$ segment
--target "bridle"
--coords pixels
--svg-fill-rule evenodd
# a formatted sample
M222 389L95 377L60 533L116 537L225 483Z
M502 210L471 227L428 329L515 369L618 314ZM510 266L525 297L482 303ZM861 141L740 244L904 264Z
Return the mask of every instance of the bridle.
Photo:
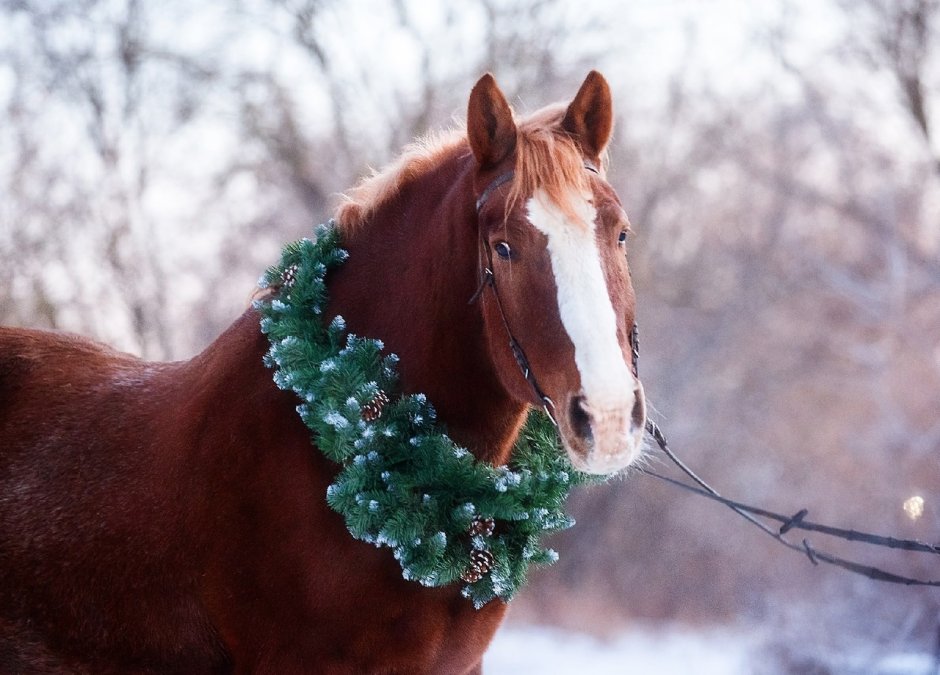
M480 244L484 252L485 262L481 259L480 284L467 304L472 304L481 297L487 286L491 289L501 321L508 337L511 352L524 377L538 400L541 401L543 410L554 426L558 426L556 418L556 407L554 401L545 394L533 372L528 359L520 343L514 336L501 301L495 276L491 247L484 234L483 229L478 220L478 232ZM478 215L485 204L497 189L513 180L515 171L513 169L499 175L489 183L476 201L476 211ZM638 377L639 344L637 327L634 322L629 338L632 354L632 368L634 376ZM593 163L584 160L584 169L599 175L599 170Z
M940 580L924 580L907 577L815 549L805 537L801 545L791 542L783 536L792 529L817 532L851 541L856 541L889 548L940 554L940 546L913 540L888 537L855 530L848 530L806 520L808 509L801 509L791 517L724 497L694 472L670 449L664 433L654 421L647 417L645 429L667 457L697 485L691 484L662 475L646 467L639 467L639 471L725 505L788 548L806 554L813 564L827 563L872 579L905 585L940 587ZM480 284L470 300L471 304L479 298L487 286L491 288L513 355L525 378L542 404L545 412L554 425L558 426L554 416L555 404L541 389L521 346L512 333L500 299L492 264L492 252L478 222L479 239L486 256L486 265L482 266ZM478 214L494 191L514 178L514 171L508 171L494 179L484 190L476 202L476 210ZM632 368L634 376L638 378L639 340L637 326L634 322L629 338L632 355ZM777 528L769 526L761 517L783 523ZM586 162L584 168L598 174L597 168Z

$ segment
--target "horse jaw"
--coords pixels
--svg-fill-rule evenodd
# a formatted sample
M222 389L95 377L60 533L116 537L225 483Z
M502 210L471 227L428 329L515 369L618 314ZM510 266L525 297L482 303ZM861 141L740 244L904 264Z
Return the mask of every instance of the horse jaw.
M642 454L645 422L645 403L642 386L630 370L618 337L615 311L608 292L595 234L597 213L586 195L569 195L568 204L574 208L563 210L541 190L527 201L527 216L533 226L547 236L548 251L556 283L559 317L574 347L574 357L582 389L570 396L558 413L559 429L568 454L575 467L588 473L611 474L626 468Z

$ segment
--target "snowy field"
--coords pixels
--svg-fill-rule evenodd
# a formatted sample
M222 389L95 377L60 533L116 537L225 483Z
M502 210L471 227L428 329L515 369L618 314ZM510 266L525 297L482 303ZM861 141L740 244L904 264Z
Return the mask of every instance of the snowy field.
M753 671L748 668L756 642L731 631L695 631L679 629L656 629L638 628L612 640L603 640L590 636L551 628L514 626L509 625L498 633L484 660L484 672L488 675L517 675L521 673L538 673L542 675L558 675L576 673L595 675L623 675L627 674L658 675L748 675Z
M860 652L852 656L818 655L814 667L807 671L805 661L802 666L774 664L764 652L766 639L755 633L748 634L730 629L693 630L688 628L638 627L614 639L607 640L553 628L510 625L499 631L484 660L484 674L489 675L517 675L527 673L551 675L782 675L790 673L823 672L835 675L933 675L938 672L931 655L923 653L866 655Z

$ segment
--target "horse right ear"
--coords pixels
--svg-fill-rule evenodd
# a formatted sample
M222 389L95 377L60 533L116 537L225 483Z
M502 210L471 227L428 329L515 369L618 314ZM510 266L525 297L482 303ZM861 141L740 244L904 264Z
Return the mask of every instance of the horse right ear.
M492 167L507 157L514 148L516 140L516 128L511 109L492 75L488 72L476 84L471 91L468 106L467 127L468 137L472 152L481 168Z

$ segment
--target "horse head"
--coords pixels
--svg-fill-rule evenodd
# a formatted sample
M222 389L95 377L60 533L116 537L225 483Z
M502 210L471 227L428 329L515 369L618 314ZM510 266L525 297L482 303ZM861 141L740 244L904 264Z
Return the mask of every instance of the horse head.
M604 475L625 468L642 453L646 414L643 388L634 369L632 342L636 300L626 257L629 223L617 195L605 178L604 162L612 130L612 106L609 85L599 73L591 71L570 105L549 107L518 123L491 74L484 75L471 91L466 129L475 164L474 184L480 245L481 297L487 345L504 387L514 398L541 406L555 419L568 454L576 469Z

